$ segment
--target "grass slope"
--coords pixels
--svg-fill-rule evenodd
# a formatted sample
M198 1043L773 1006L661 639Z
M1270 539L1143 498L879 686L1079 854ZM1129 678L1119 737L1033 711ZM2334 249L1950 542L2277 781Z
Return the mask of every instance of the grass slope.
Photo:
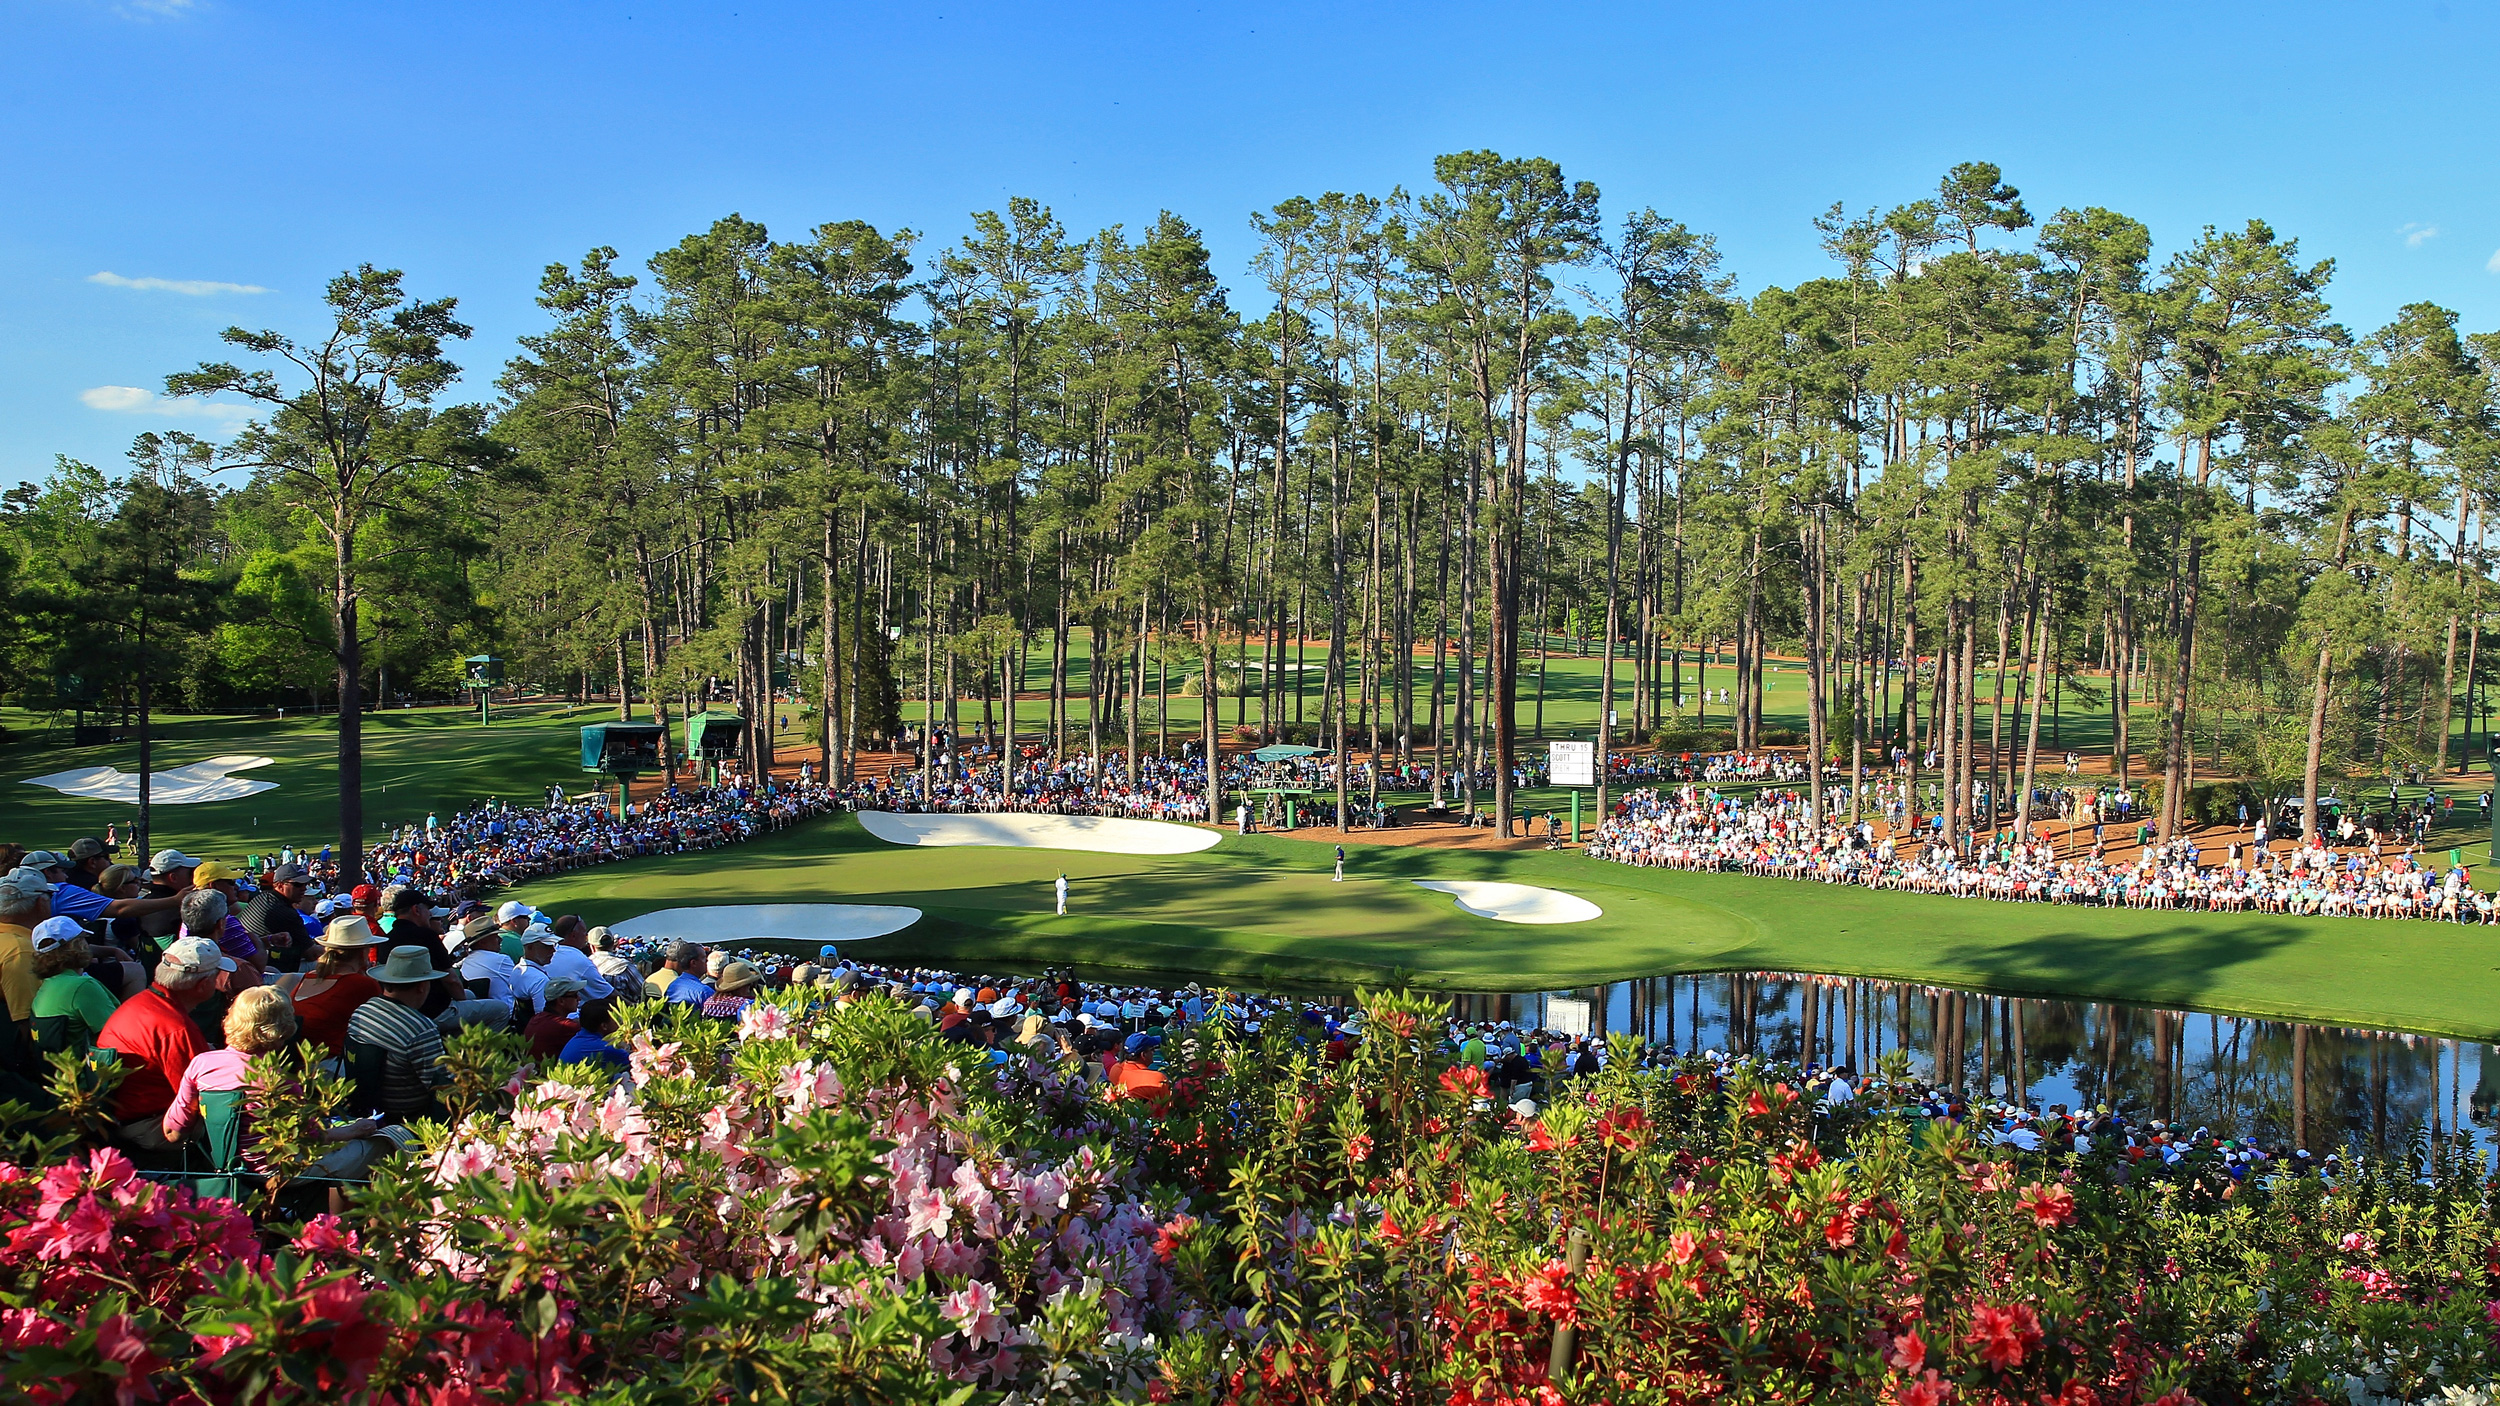
M436 810L445 815L485 797L536 803L553 782L583 793L599 781L579 769L579 727L614 718L613 708L531 704L497 711L492 726L479 727L475 712L462 708L424 708L371 713L364 720L367 839ZM236 861L249 852L273 853L288 843L316 850L337 840L336 718L207 717L160 719L153 761L158 772L221 754L268 755L274 764L241 775L278 783L277 789L230 801L155 807L153 844ZM5 712L0 719L29 739L0 752L0 793L8 801L5 837L32 846L61 846L117 822L127 834L136 806L89 800L21 784L25 778L92 766L138 770L136 742L86 748L40 745L53 730L25 713Z
M883 845L843 817L811 824L752 846L576 872L525 889L536 905L602 922L681 904L805 901L913 904L930 915L919 927L876 943L878 956L898 962L1013 969L1046 963L1324 989L1397 980L1455 990L1551 990L1674 972L1759 969L1811 971L1979 987L2010 993L2105 999L2500 1040L2500 937L2489 929L2350 919L2306 919L2005 904L1753 878L1624 868L1569 854L1471 854L1423 849L1364 849L1350 857L1348 883L1329 882L1327 846L1268 836L1227 836L1217 848L1191 856L1137 857L1010 849L921 849ZM1606 916L1584 924L1524 927L1470 917L1408 879L1497 878L1564 889L1599 904ZM1072 915L1051 916L1051 878L1071 876Z

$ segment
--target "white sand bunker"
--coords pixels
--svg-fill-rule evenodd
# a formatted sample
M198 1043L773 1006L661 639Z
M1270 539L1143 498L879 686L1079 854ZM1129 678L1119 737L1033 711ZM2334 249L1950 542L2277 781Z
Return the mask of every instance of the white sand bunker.
M1501 882L1451 881L1416 881L1417 887L1453 895L1456 907L1471 915L1506 922L1529 924L1560 924L1588 921L1602 916L1603 910L1593 903L1572 894L1541 887Z
M276 788L279 783L236 778L230 774L267 766L273 763L267 756L224 755L151 774L150 803L171 806L238 799ZM22 784L47 787L71 796L136 805L139 797L139 776L107 766L76 769L27 779Z
M920 920L923 910L904 906L832 904L761 904L670 908L649 913L611 926L620 937L680 939L707 944L729 944L759 940L786 940L816 943L858 941L902 931Z
M922 846L987 846L1043 848L1130 855L1175 855L1206 850L1220 841L1220 832L1174 824L1114 817L1000 813L935 814L902 814L867 811L857 817L870 834L889 843Z

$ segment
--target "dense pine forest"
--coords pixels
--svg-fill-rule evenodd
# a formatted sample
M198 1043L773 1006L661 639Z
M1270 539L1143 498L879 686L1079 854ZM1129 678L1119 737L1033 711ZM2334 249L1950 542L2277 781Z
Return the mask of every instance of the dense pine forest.
M342 711L341 780L354 806L358 711L382 699L454 697L463 655L499 654L515 677L668 722L718 696L759 717L783 688L802 698L835 772L927 712L1065 757L1257 737L1439 761L1483 778L1504 827L1545 651L1601 660L1602 749L1725 727L1738 747L1800 742L1847 778L1905 748L1955 837L1975 792L2029 797L2048 707L2106 712L2114 773L2154 795L2166 836L2199 767L2308 801L2339 776L2454 770L2480 749L2485 507L2500 481L2489 335L2422 301L2366 333L2335 321L2331 266L2263 222L2163 233L2097 206L2037 214L1993 164L1966 163L1903 204L1820 216L1828 274L1792 287L1747 288L1707 235L1655 210L1616 211L1550 160L1445 155L1409 189L1288 199L1256 214L1253 265L1225 272L1179 214L1082 235L1020 198L951 247L853 221L779 233L732 214L640 263L604 246L540 275L541 323L476 402L455 299L416 275L360 266L330 285L328 325L229 333L165 391L254 403L261 418L227 441L143 435L124 466L59 465L5 498L6 620L17 704L59 714L287 706ZM1808 676L1804 735L1765 725L1763 671L1775 656ZM1049 699L1039 731L997 704L1008 693Z

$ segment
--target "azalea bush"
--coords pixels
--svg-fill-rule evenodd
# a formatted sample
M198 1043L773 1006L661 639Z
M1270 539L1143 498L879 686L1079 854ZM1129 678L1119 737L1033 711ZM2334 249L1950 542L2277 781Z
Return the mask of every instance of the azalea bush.
M1350 1057L1334 1058L1311 1026L1189 1028L1164 1049L1167 1090L1118 1099L1055 1061L952 1044L881 996L829 1007L776 996L727 1024L672 1006L636 1007L615 1039L631 1053L630 1081L588 1065L535 1069L508 1040L460 1041L454 1114L354 1194L346 1216L294 1220L289 1196L255 1182L243 1207L142 1178L121 1154L17 1137L0 1172L0 1374L8 1395L47 1401L839 1400L1531 1403L1839 1400L1898 1404L2434 1400L2474 1389L2500 1371L2500 1263L2489 1180L2478 1160L2437 1146L2344 1176L2260 1184L2118 1159L2022 1157L1884 1107L1883 1090L1834 1115L1761 1066L1645 1065L1629 1043L1526 1120L1440 1049L1437 1001L1377 993ZM336 1087L276 1064L256 1076L253 1107L277 1138L282 1172Z

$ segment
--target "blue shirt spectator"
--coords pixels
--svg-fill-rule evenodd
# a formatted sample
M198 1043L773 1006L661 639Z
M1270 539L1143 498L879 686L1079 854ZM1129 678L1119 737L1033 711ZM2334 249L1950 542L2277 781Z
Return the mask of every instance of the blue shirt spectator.
M683 973L670 983L662 995L665 1001L692 1005L700 1007L710 1000L715 993L708 983L690 973Z

